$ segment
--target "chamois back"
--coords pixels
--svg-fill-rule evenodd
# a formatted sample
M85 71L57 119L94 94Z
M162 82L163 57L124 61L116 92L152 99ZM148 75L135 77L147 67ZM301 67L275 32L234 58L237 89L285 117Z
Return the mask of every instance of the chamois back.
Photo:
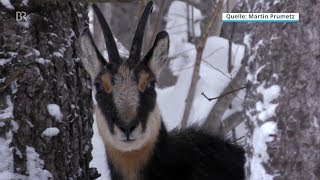
M170 132L166 131L165 127L162 122L162 125L156 146L149 160L141 170L138 176L140 180L174 180L178 179L189 180L244 180L244 165L245 161L244 152L242 148L221 138L205 132L194 127L188 128L184 130L176 129ZM112 173L113 179L130 179L130 177L122 177L120 174Z

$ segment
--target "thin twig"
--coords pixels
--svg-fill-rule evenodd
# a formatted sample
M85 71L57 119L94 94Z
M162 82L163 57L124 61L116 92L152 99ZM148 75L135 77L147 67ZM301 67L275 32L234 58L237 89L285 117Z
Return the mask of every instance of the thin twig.
M196 43L195 40L196 39L195 34L194 18L194 8L195 7L191 6L191 17L192 21L191 19L192 24L191 22L192 37L192 42L195 43Z
M209 54L203 58L203 60L206 59L218 51L224 49L224 47L221 47L217 48L217 49L213 51Z
M235 140L230 143L235 143L240 140L244 138L246 136L240 136L242 137L235 139L237 140Z
M190 32L191 27L191 23L190 20L191 22L190 17L190 2L187 2L186 11L187 9L187 19L186 17L187 25L187 30L188 38L188 42L191 42L191 30Z
M223 119L222 124L223 130L223 134L227 134L228 133L233 129L234 129L238 126L243 122L244 122L245 118L244 117L244 112L242 111L238 111L234 113L227 117L228 118Z
M230 91L223 94L219 96L212 98L208 98L203 92L201 93L208 101L212 101L213 100L218 99L227 95L238 91L246 88L244 85L243 87Z
M193 71L192 76L190 87L187 96L185 103L186 103L181 123L181 127L184 128L187 126L190 113L194 98L196 89L197 83L200 78L200 67L202 59L202 57L205 45L207 41L209 34L214 26L218 23L220 14L221 14L222 9L223 5L223 0L219 0L215 10L213 10L213 12L211 16L211 20L207 26L206 30L203 34L200 41L197 45L197 51L196 60Z
M172 60L176 60L172 58L175 58L180 55L193 50L196 50L196 48L189 48L191 49L184 50L173 55L168 58L171 58Z
M227 77L231 80L233 79L221 70L215 67L207 61L202 59L203 63L204 62L210 66L214 69L218 71L223 74L223 75Z

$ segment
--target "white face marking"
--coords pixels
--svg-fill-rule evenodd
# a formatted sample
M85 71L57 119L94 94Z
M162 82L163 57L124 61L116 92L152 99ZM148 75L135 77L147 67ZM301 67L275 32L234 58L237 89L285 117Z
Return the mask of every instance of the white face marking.
M111 145L116 149L123 152L127 152L137 150L141 148L147 143L151 140L156 139L159 133L159 131L161 124L160 111L157 105L156 105L154 109L149 115L148 120L147 118L146 128L144 132L142 132L142 128L140 123L130 135L130 139L132 139L132 141L124 141L122 140L126 139L124 134L116 125L115 128L115 132L116 133L112 134L107 126L108 126L107 121L102 113L100 108L97 105L95 109L96 116L96 120L98 124L98 126L99 132L102 137L105 144L107 145Z

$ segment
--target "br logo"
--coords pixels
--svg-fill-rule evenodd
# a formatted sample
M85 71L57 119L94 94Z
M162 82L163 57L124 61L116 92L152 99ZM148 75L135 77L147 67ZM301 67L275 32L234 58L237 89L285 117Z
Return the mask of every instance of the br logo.
M16 11L16 21L27 21L26 17L27 15L27 13L23 11Z

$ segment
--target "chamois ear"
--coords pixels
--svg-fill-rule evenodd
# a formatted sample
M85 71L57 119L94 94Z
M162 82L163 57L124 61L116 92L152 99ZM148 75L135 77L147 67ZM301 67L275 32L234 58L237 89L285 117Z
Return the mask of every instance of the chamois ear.
M166 61L167 57L168 57L169 45L170 42L168 33L166 31L162 31L157 34L154 44L153 45L153 46L145 56L143 59L144 63L147 64L147 65L156 76L157 77L158 77L161 70Z
M93 82L98 74L101 70L102 68L107 62L102 55L95 44L93 38L88 29L86 29L81 33L80 42L80 46L81 50L80 57L83 65L85 69L89 74L91 78L92 82Z

